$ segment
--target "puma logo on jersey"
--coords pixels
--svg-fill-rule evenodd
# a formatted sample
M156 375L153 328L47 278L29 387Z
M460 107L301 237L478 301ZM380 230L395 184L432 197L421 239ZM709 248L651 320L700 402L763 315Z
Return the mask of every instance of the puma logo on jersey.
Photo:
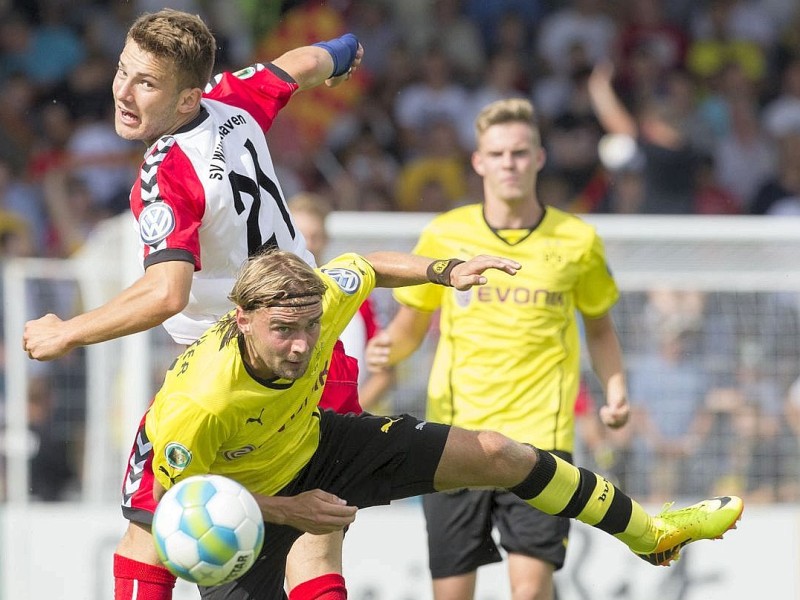
M259 417L250 417L246 419L246 424L254 423L258 423L258 424L263 426L262 417L264 411L263 407L258 416Z
M402 420L402 417L395 419L393 419L389 417L385 417L383 418L387 419L387 423L381 426L381 431L384 433L388 433L389 430L394 423L399 421Z
M416 431L417 430L420 430L420 432L427 423L427 421L423 421L419 423L415 426Z

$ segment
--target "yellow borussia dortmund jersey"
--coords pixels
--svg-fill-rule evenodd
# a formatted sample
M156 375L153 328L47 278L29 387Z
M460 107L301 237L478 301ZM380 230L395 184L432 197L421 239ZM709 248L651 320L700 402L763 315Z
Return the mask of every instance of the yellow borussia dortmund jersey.
M503 256L518 261L523 267L514 277L497 271L486 271L487 284L464 292L429 284L394 290L398 302L426 312L441 308L439 341L428 387L428 419L473 429L484 428L499 431L515 439L547 449L572 451L574 438L573 410L580 378L580 342L575 310L589 317L600 317L609 311L618 298L618 290L606 264L603 246L593 227L571 215L548 206L542 221L531 233L508 242L491 229L484 220L481 204L460 207L437 216L423 231L413 252L424 256L467 259L479 254Z
M317 406L327 374L332 349L339 335L374 287L375 275L371 266L360 256L348 254L337 258L318 269L328 287L324 296L320 337L305 375L296 380L259 381L246 369L236 340L221 348L222 331L216 326L211 328L175 360L147 415L146 432L153 445L153 471L159 482L167 488L181 479L195 474L214 473L234 478L253 492L272 495L290 482L318 448L319 416Z

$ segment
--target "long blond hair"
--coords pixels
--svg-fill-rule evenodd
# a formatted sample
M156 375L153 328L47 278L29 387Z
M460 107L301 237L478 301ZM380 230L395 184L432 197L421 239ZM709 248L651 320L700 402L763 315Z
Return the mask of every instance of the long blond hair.
M247 313L263 308L282 306L303 306L320 300L328 287L311 266L291 252L274 249L256 255L248 259L241 267L233 287L227 298ZM222 344L224 345L240 335L235 313L229 313L220 319L217 327L224 331Z

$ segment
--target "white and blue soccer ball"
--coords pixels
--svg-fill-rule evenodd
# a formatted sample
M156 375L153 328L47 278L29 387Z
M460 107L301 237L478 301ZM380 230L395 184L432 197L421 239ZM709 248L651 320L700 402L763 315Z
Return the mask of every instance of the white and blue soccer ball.
M241 576L254 564L264 542L264 527L262 515L255 499L249 491L236 481L219 475L200 475L187 478L169 489L158 503L153 519L152 532L159 557L166 568L176 576L203 586L214 586L229 582Z

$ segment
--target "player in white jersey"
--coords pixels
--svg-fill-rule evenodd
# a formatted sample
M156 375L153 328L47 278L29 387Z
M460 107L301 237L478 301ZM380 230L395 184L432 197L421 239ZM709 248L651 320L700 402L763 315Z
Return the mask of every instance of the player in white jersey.
M142 141L148 146L138 181L133 185L130 201L141 239L144 274L128 288L101 307L64 321L52 313L26 324L22 343L30 359L53 360L78 347L118 338L163 324L178 344L190 344L233 305L226 299L239 267L248 256L266 248L277 247L297 253L313 265L313 260L289 213L275 173L265 136L275 117L296 91L320 85L335 86L348 79L361 60L363 49L351 33L329 41L290 50L269 64L255 64L236 73L225 73L211 80L217 44L200 17L169 9L140 16L129 29L113 84L116 133L125 139ZM135 582L137 600L153 600L164 596L147 596L137 565L121 576ZM307 578L342 568L308 560L309 566L297 576ZM340 594L329 598L345 598L343 579ZM340 540L332 555L340 556Z

